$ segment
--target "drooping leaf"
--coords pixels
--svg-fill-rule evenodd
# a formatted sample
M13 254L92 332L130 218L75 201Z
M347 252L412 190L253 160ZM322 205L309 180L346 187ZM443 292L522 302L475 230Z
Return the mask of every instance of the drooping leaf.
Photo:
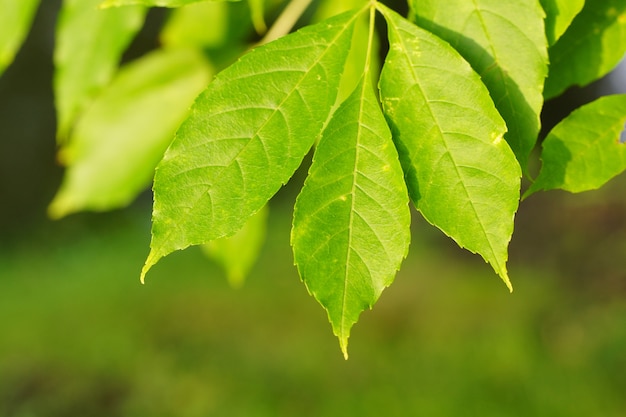
M506 128L481 80L466 61L445 42L428 32L419 28L389 9L379 6L388 22L390 49L382 70L380 85L383 108L391 126L412 201L427 220L470 251L479 253L510 287L506 266L508 245L513 231L513 218L519 204L520 168L508 144L502 139Z
M68 142L59 152L59 159L68 166L62 185L49 209L50 215L57 218L79 210L106 210L127 205L140 192L148 186L154 173L154 169L173 137L176 129L186 116L194 99L209 83L210 71L202 56L191 50L161 50L147 55L122 68L116 78L94 102L79 120Z
M16 53L23 41L30 27L40 0L0 0L0 76L12 62Z
M195 3L207 1L241 1L239 0L103 0L98 0L101 8L105 8L125 6L134 5L139 5L151 7L180 7Z
M226 272L230 285L236 288L240 287L256 261L265 239L267 226L268 206L266 206L250 218L240 230L232 236L217 239L210 241L202 246L203 250L206 255L220 264Z
M56 46L54 54L55 69L54 82L55 96L58 121L57 128L57 136L62 143L67 138L76 119L86 106L102 89L110 80L118 65L120 57L133 37L142 26L145 13L145 8L136 7L112 10L98 10L99 0L65 0L59 15L56 34Z
M621 139L625 129L626 117L626 95L614 95L603 97L576 110L554 127L542 144L542 167L539 175L534 183L526 193L525 197L539 190L561 189L575 193L599 188L612 178L626 170L626 144Z
M573 85L584 86L600 78L608 73L621 61L626 51L626 2L622 0L587 0L583 9L575 18L571 25L563 35L549 50L550 58L550 72L546 82L544 95L547 99L557 96Z
M575 17L582 9L585 3L585 0L540 0L546 14L546 33L549 45L553 44L559 39L569 26Z
M350 330L362 311L373 306L385 287L389 286L407 253L410 239L410 221L409 200L401 166L387 125L376 98L368 73L354 92L334 114L317 147L307 180L296 202L291 240L296 264L300 274L309 291L328 312L328 316L346 358Z
M251 51L218 75L196 102L189 117L182 125L156 171L151 250L141 277L162 257L176 250L233 234L242 227L248 218L263 207L266 203L293 174L319 135L335 101L341 72L358 12L350 12L308 27Z
M530 153L535 146L540 127L540 114L543 103L543 86L547 71L547 44L544 27L544 13L537 0L411 0L413 12L418 25L431 31L451 44L472 66L479 74L490 92L496 107L506 122L508 129L505 138L513 150L521 166L525 169Z

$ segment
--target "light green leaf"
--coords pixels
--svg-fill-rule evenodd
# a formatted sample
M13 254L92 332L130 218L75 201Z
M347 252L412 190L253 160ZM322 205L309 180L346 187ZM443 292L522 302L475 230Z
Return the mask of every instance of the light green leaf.
M575 193L599 188L612 178L626 170L626 144L621 138L625 128L626 118L626 95L614 95L601 98L576 110L558 124L548 135L542 145L542 167L538 178L526 193L525 197L539 190L561 189Z
M300 274L309 291L328 312L328 316L346 358L350 330L362 311L372 307L384 289L391 284L396 272L407 253L410 239L410 221L409 200L401 166L387 125L376 98L368 73L354 92L334 114L317 147L307 180L296 202L291 240L296 264Z
M546 82L544 95L547 99L557 96L573 85L584 86L600 78L608 73L621 61L626 51L626 0L587 0L583 9L576 17L566 32L550 49L550 73Z
M142 277L162 257L176 250L233 234L240 229L248 218L263 207L266 203L293 174L319 135L335 101L341 72L358 12L350 12L286 36L252 51L218 75L196 102L190 116L178 131L175 139L156 170L151 251L142 272Z
M264 34L267 30L264 14L265 10L265 0L248 0L248 4L250 9L251 19L255 28L256 32L259 34Z
M546 33L549 45L553 44L559 39L569 26L575 17L582 9L585 3L585 0L540 0L546 14Z
M431 31L451 44L472 66L481 76L508 128L505 138L513 150L521 166L525 169L530 153L535 146L540 127L540 115L543 103L542 91L547 71L547 43L544 26L544 13L537 0L412 0L413 11L418 25Z
M12 62L16 53L28 32L38 6L40 0L0 0L0 76Z
M237 288L241 287L250 270L256 261L265 239L267 226L268 207L267 204L264 208L248 219L244 226L233 236L221 238L210 241L202 246L203 250L207 256L219 263L227 273L228 280L231 286Z
M166 23L160 34L161 41L165 46L186 47L211 48L219 47L228 41L229 14L228 5L222 2L215 2L207 1L193 4L172 10Z
M57 25L56 40L57 44L54 54L55 69L54 82L55 96L58 120L57 135L61 143L67 138L77 118L87 105L108 83L116 70L120 58L129 43L143 24L145 9L136 7L116 10L99 10L97 7L100 0L64 0Z
M134 5L139 5L151 7L180 7L195 3L207 1L241 1L239 0L103 0L97 0L101 3L100 6L101 8L105 8L125 6Z
M380 85L383 108L392 128L411 198L426 219L456 241L460 246L483 256L510 288L506 266L508 245L513 231L513 219L518 206L521 174L519 165L506 141L502 139L506 128L480 78L463 58L447 44L430 33L417 27L386 7L379 6L388 22L390 49L382 70Z
M126 205L150 183L156 166L173 137L176 129L186 116L194 98L209 84L210 72L202 56L191 50L161 50L145 56L123 68L107 89L92 104L79 120L67 145L60 150L59 159L68 166L62 185L49 209L50 215L57 218L79 210L106 210Z

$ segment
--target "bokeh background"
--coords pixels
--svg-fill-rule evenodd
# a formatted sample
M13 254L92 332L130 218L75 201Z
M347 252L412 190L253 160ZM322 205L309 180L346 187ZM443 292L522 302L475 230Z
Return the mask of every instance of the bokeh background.
M0 417L233 416L580 416L626 417L626 179L623 175L598 191L575 195L559 192L539 193L521 204L508 263L515 290L512 295L481 258L463 251L415 215L411 251L393 285L383 295L373 311L365 312L352 332L349 361L344 361L324 313L299 281L289 246L290 210L303 175L298 175L272 202L268 240L249 279L242 289L230 288L223 272L194 248L171 255L154 268L143 287L137 278L149 246L151 197L148 191L127 209L106 213L81 213L55 222L46 218L46 208L60 183L62 170L55 162L55 120L51 85L54 24L60 0L44 0L31 33L13 65L0 77ZM546 104L544 121L547 128L578 106L602 94L626 91L626 64L605 79ZM165 14L157 9L149 15L149 23L125 56L127 60L156 45L155 34Z

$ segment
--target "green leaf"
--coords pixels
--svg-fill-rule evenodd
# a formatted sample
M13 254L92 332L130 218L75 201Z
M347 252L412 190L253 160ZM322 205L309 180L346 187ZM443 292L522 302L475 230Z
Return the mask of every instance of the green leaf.
M510 288L506 266L508 245L513 231L513 218L519 204L520 168L509 146L502 138L506 130L505 124L495 109L488 92L468 63L445 42L428 32L419 28L385 7L379 6L388 22L390 49L382 70L380 88L384 111L390 123L403 167L411 199L426 219L456 241L460 246L483 256Z
M546 14L546 18L545 22L546 26L546 33L549 45L553 44L559 39L569 26L575 17L582 9L585 3L585 0L540 0Z
M544 95L547 99L557 96L573 85L584 86L600 78L608 73L621 61L626 51L626 2L622 0L587 0L583 9L576 17L566 32L550 49L550 73L546 82Z
M251 51L218 75L196 102L188 119L184 122L156 171L151 250L141 276L162 257L176 250L233 234L240 229L248 218L263 207L266 203L293 174L321 132L335 102L341 73L358 12L351 12L308 27Z
M267 226L268 207L267 204L264 208L248 219L244 226L235 235L210 241L202 246L203 250L207 256L219 263L227 273L228 280L231 286L237 288L241 287L250 270L256 261L265 239Z
M12 62L16 53L27 34L30 27L40 0L0 0L0 76Z
M558 124L548 135L542 145L542 166L539 176L529 190L525 193L525 197L539 190L561 189L575 193L599 188L612 178L626 170L626 145L621 138L625 128L626 118L626 95L614 95L601 98L576 110Z
M256 30L257 34L264 34L267 30L264 14L265 10L265 0L248 0L248 3L250 10L251 19Z
M54 55L55 66L54 85L58 120L57 135L61 143L67 138L77 118L90 102L108 83L116 70L120 58L129 43L143 24L145 9L136 7L114 10L98 10L97 6L100 0L65 0L59 15L56 36L57 43Z
M409 200L401 166L389 130L374 93L371 79L367 73L354 92L334 114L317 147L307 180L296 202L291 240L296 264L300 274L309 291L328 312L328 316L346 358L350 330L362 311L373 306L385 287L389 286L407 253L410 239L410 221Z
M547 43L544 26L544 13L537 0L527 0L412 0L413 11L418 25L429 30L450 43L472 66L481 76L508 128L505 138L513 150L521 166L525 169L530 153L535 146L540 127L540 115L543 103L543 86L547 71Z
M183 46L187 47L210 48L218 47L224 44L228 41L229 16L228 4L221 2L201 2L182 7L172 10L166 23L160 34L160 38L163 45L178 47Z
M206 87L210 77L210 72L202 56L191 50L163 50L149 54L122 68L111 84L92 104L79 120L67 145L63 146L58 158L68 166L62 185L49 209L50 215L57 218L79 210L106 210L126 205L150 183L156 166L173 137L176 129L186 116L195 97Z
M195 3L209 1L241 1L239 0L103 0L97 0L101 3L100 6L101 8L105 8L125 6L134 5L141 5L151 7L180 7Z

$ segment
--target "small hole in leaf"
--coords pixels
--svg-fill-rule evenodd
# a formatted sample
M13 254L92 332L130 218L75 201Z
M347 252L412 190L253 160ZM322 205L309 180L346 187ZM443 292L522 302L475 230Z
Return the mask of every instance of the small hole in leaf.
M626 124L624 128L625 129L621 132L620 139L620 143L624 144L625 142L626 144Z

